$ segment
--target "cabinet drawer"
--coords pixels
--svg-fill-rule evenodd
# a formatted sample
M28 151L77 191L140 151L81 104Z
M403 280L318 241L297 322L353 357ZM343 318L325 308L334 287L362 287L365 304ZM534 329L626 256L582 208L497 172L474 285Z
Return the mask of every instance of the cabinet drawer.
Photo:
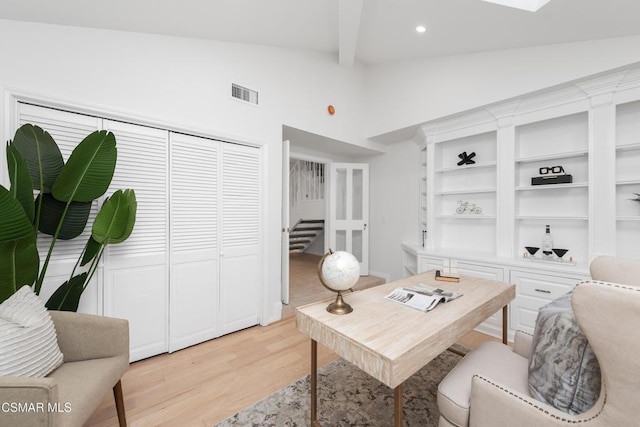
M515 330L521 330L528 333L533 334L539 309L544 305L548 303L548 301L524 296L518 296L516 304L512 303L510 309L510 316L511 328Z
M525 272L511 271L511 282L516 284L517 297L526 296L542 299L546 301L552 301L572 290L574 286L582 280L581 278L574 278L551 276Z
M504 270L500 268L488 266L483 266L461 262L457 262L457 270L460 274L467 275L484 278L490 280L503 281L504 277Z
M421 256L418 263L419 264L418 269L420 273L425 272L431 270L442 269L443 259L441 258L433 258L429 257Z

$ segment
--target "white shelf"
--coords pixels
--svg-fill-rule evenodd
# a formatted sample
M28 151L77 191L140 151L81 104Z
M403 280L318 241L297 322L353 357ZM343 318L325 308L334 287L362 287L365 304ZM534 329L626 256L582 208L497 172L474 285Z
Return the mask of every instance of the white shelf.
M489 219L496 219L496 215L470 214L455 214L449 215L439 214L441 215L436 215L436 218L443 219L455 219L453 220L466 219L478 220Z
M464 170L482 168L496 167L497 162L493 161L494 162L488 162L480 163L469 165L465 165L443 168L439 168L434 171L438 173L443 173Z
M618 221L640 221L640 216L620 216L616 217L617 222Z
M616 181L616 185L636 185L640 184L640 179L638 180L624 180Z
M516 159L516 163L529 163L550 160L563 159L568 158L579 157L588 155L588 149L583 149L585 150L581 150L570 152L552 154Z
M589 216L543 216L521 215L517 215L515 218L518 220L538 220L543 221L554 220L574 220L587 221Z
M493 188L495 189L467 189L463 190L445 191L440 191L435 193L435 195L451 195L472 194L491 193L495 193L497 189Z
M640 150L640 143L635 143L633 144L628 144L620 145L616 146L616 151L620 152L629 151Z
M515 190L518 191L541 190L561 189L574 188L581 188L588 187L588 183L584 182L575 182L577 183L557 184L552 184L540 185L532 186L532 185L516 187Z

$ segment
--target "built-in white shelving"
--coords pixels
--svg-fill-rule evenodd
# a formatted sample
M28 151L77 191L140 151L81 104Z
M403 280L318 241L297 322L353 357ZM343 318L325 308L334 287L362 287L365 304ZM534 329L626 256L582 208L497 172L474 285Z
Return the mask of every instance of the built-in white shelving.
M539 307L550 300L528 291L538 286L565 292L589 274L588 266L594 256L606 254L640 258L640 203L632 201L640 191L640 68L637 64L594 77L426 123L421 129L424 139L420 149L428 154L428 162L421 164L421 179L428 183L426 194L421 193L421 206L426 206L428 237L425 244L416 249L409 244L403 244L403 251L414 255L418 272L437 267L448 258L458 261L459 270L475 275L516 283L516 299L509 309L513 329L532 330ZM525 246L540 247L547 224L551 229L555 247L569 250L563 257L567 262L538 263L527 260ZM532 185L532 179L560 166L564 174L571 175L572 183ZM482 208L483 215L457 215L456 209L460 201ZM460 153L475 153L475 164L458 166ZM406 271L416 270L413 265Z

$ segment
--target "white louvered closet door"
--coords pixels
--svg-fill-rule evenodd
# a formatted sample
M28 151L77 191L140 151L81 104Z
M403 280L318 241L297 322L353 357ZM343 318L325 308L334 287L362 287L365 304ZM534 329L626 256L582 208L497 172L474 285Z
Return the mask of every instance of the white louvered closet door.
M49 132L59 147L66 162L74 148L90 133L100 128L102 119L18 102L18 122L13 134L18 127L28 123L36 125ZM58 240L55 247L40 294L44 302L63 283L68 280L69 276L91 233L91 225L96 215L98 203L94 202L90 215L88 224L82 235L67 241ZM102 282L99 270L83 294L78 310L80 312L95 314L102 314ZM42 264L49 249L51 237L40 233L38 237L38 247Z
M217 327L219 294L218 243L218 208L219 198L218 183L220 142L202 138L175 133L170 133L170 165L171 231L170 332L169 351L173 351L214 338L218 335Z
M222 244L220 256L220 295L221 335L258 324L259 319L259 308L261 284L260 263L260 238L261 222L259 212L261 211L260 202L261 151L256 148L227 143L221 145L222 162L221 179L222 183L221 190L222 209L221 228Z
M115 190L130 188L135 190L138 206L134 231L125 242L107 247L104 294L105 315L129 319L131 360L137 360L168 351L168 191L168 131L115 121L105 120L102 126L115 134L118 148L117 168L108 193L112 194Z

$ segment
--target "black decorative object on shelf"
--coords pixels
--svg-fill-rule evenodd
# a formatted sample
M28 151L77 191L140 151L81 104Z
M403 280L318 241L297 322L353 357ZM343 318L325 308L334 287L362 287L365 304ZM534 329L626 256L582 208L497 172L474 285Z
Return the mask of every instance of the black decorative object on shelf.
M462 160L457 163L458 167L467 164L475 164L475 160L472 160L476 155L475 151L469 154L465 151L461 153L457 156Z
M540 167L539 172L541 176L533 177L531 179L531 186L539 185L556 184L561 184L572 183L572 175L565 173L563 166L552 166L550 167Z
M554 248L552 250L560 260L568 251L568 249L564 249Z
M527 246L525 248L530 255L533 256L538 252L539 248L537 247L531 247Z

